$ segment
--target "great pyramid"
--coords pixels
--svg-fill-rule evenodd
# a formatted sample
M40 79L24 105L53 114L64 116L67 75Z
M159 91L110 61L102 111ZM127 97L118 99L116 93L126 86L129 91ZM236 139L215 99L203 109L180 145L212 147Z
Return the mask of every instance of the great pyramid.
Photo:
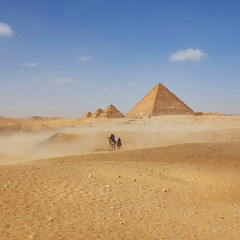
M83 115L82 119L90 118L92 115L92 113L91 112L87 112Z
M96 110L92 115L92 118L99 118L100 116L103 112L103 110L101 109Z
M122 118L124 117L122 113L111 104L111 105L107 107L105 111L99 116L102 118Z
M147 115L155 116L159 115L176 114L192 114L194 113L192 109L191 109L178 98L163 85L159 83L134 107L126 114L126 117L135 117Z

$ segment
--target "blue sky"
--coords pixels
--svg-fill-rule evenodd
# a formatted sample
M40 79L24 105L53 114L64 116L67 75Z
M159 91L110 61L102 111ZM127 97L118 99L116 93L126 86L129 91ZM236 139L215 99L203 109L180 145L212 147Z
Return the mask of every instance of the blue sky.
M94 111L99 108L105 109L108 105L112 104L125 114L149 91L158 83L162 83L195 111L212 112L240 113L240 13L240 1L235 0L207 0L101 0L23 0L19 1L9 0L0 0L0 115L11 117L26 117L36 115L46 116L79 117L87 111Z

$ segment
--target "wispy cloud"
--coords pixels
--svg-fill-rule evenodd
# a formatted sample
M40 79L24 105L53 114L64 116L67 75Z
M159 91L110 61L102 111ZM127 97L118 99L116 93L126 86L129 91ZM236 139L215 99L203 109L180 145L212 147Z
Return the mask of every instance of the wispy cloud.
M87 56L83 56L79 58L79 61L84 62L86 62L92 59L93 57L89 55Z
M136 86L136 83L132 82L128 82L127 85L128 87L132 87Z
M0 23L0 36L8 37L13 35L14 33L14 32L8 24L1 22Z
M198 61L202 58L206 56L207 56L207 54L203 52L199 49L197 49L195 50L190 48L186 50L181 50L174 53L170 56L170 60L173 62L180 61L192 60L193 61Z
M21 65L25 67L32 68L37 66L40 64L37 62L26 62Z
M72 78L58 78L54 80L55 83L62 84L70 83L74 81L74 79Z

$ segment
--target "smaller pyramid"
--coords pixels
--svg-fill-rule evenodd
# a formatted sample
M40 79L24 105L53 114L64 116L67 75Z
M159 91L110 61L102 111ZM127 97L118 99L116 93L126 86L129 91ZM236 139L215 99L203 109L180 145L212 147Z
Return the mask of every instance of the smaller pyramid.
M94 118L99 118L100 116L103 112L103 110L101 109L96 110L94 113L93 113L91 117Z
M91 112L87 112L83 115L82 119L86 119L91 117L92 115L92 113Z
M103 118L122 118L124 117L122 113L111 104L112 105L109 105L101 115L100 117Z

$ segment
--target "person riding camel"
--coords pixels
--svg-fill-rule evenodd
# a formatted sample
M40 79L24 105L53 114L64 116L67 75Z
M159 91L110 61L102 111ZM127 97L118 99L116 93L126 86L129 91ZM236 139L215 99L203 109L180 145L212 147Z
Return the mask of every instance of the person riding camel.
M115 140L115 135L112 133L110 137L110 140L111 138L114 142Z

